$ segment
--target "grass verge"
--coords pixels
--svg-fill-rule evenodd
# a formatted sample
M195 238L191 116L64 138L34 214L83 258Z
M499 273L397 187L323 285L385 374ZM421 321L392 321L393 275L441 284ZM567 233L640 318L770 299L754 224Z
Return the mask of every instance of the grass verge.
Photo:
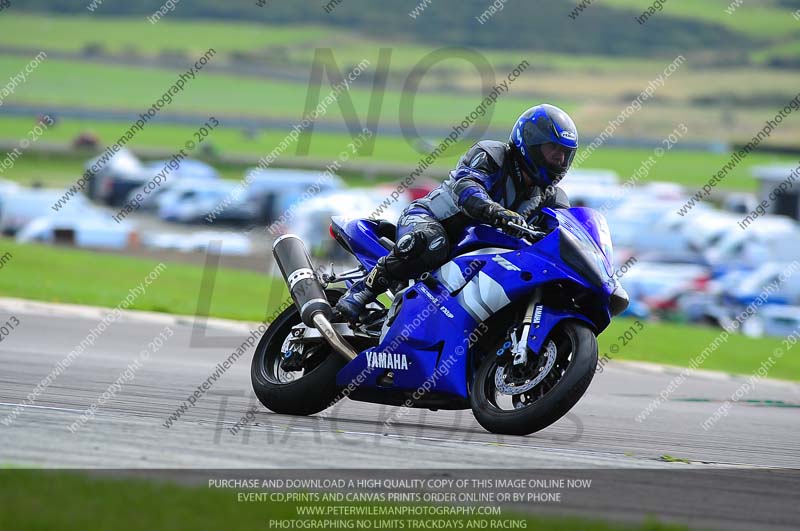
M642 322L643 328L629 340L623 341L622 336L626 330L637 330L631 319L617 319L599 336L600 358L605 353L611 359L643 361L682 367L690 367L690 361L698 356L718 338L723 331L719 329L678 324ZM717 348L713 349L699 368L745 375L753 374L773 353L774 348L783 347L781 338L752 338L735 334L722 341L717 341ZM769 378L800 381L800 358L796 353L787 351L769 371ZM613 353L615 347L619 350Z
M2 253L8 252L12 255L0 271L0 296L16 297L44 301L82 304L114 308L128 295L129 290L139 285L158 264L155 260L126 257L109 254L39 245L14 243L8 240L2 240ZM216 273L211 298L210 315L217 317L254 321L260 321L270 314L267 301L272 300L275 307L285 299L286 291L283 282L258 273L219 267ZM132 304L129 309L191 315L195 314L202 291L201 286L204 267L171 262Z

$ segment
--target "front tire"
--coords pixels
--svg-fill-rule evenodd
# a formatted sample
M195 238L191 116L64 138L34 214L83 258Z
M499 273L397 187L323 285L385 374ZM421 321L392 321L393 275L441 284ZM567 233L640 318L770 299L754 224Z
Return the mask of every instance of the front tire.
M517 395L504 394L497 387L497 373L508 367L507 360L492 353L485 355L475 376L470 394L470 404L476 420L489 432L513 435L527 435L543 429L557 421L575 405L586 391L595 373L597 362L598 348L595 335L586 325L578 321L564 321L553 333L546 344L556 349L555 362L545 378L528 392ZM502 408L504 401L513 403L511 409ZM529 363L533 362L529 351Z
M292 379L287 375L293 375L281 369L282 348L293 327L301 322L298 309L293 303L272 322L257 346L251 364L251 378L253 389L260 402L267 408L275 413L293 415L311 415L326 409L340 399L339 390L335 382L338 371L346 364L345 360L326 343L319 345L301 376ZM326 290L327 299L333 305L343 293L337 290Z

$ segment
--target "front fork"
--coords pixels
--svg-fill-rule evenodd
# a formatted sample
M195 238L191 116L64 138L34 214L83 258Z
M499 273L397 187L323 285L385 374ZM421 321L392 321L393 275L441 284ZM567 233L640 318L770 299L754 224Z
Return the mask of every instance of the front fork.
M536 307L539 303L540 297L540 291L537 289L527 305L521 324L522 328L519 338L516 335L517 330L515 327L511 332L510 336L511 344L511 351L513 355L513 365L523 365L527 364L528 338Z

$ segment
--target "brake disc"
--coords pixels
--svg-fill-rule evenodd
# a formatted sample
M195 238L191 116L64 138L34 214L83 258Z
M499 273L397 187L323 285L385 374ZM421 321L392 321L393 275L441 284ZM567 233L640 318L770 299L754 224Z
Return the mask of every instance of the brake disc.
M554 366L557 354L557 349L555 344L552 340L547 343L544 355L546 360L543 368L534 378L521 385L506 382L505 373L505 368L500 366L496 369L495 376L495 385L497 390L506 395L517 395L529 391L541 382L550 372Z

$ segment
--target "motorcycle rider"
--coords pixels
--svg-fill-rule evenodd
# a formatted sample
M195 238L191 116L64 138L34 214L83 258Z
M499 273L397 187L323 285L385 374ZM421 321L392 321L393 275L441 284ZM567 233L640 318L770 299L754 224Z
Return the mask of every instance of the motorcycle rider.
M354 283L335 305L338 314L351 322L356 321L366 305L396 282L413 279L444 264L448 259L453 238L469 224L482 223L494 226L513 236L522 235L509 224L525 225L527 219L543 207L566 208L570 206L565 192L556 186L569 169L578 146L578 134L574 122L563 110L548 104L541 104L526 110L513 126L508 142L480 141L470 148L444 182L426 196L412 202L403 212L398 220L396 245L386 256L381 258L365 278Z

